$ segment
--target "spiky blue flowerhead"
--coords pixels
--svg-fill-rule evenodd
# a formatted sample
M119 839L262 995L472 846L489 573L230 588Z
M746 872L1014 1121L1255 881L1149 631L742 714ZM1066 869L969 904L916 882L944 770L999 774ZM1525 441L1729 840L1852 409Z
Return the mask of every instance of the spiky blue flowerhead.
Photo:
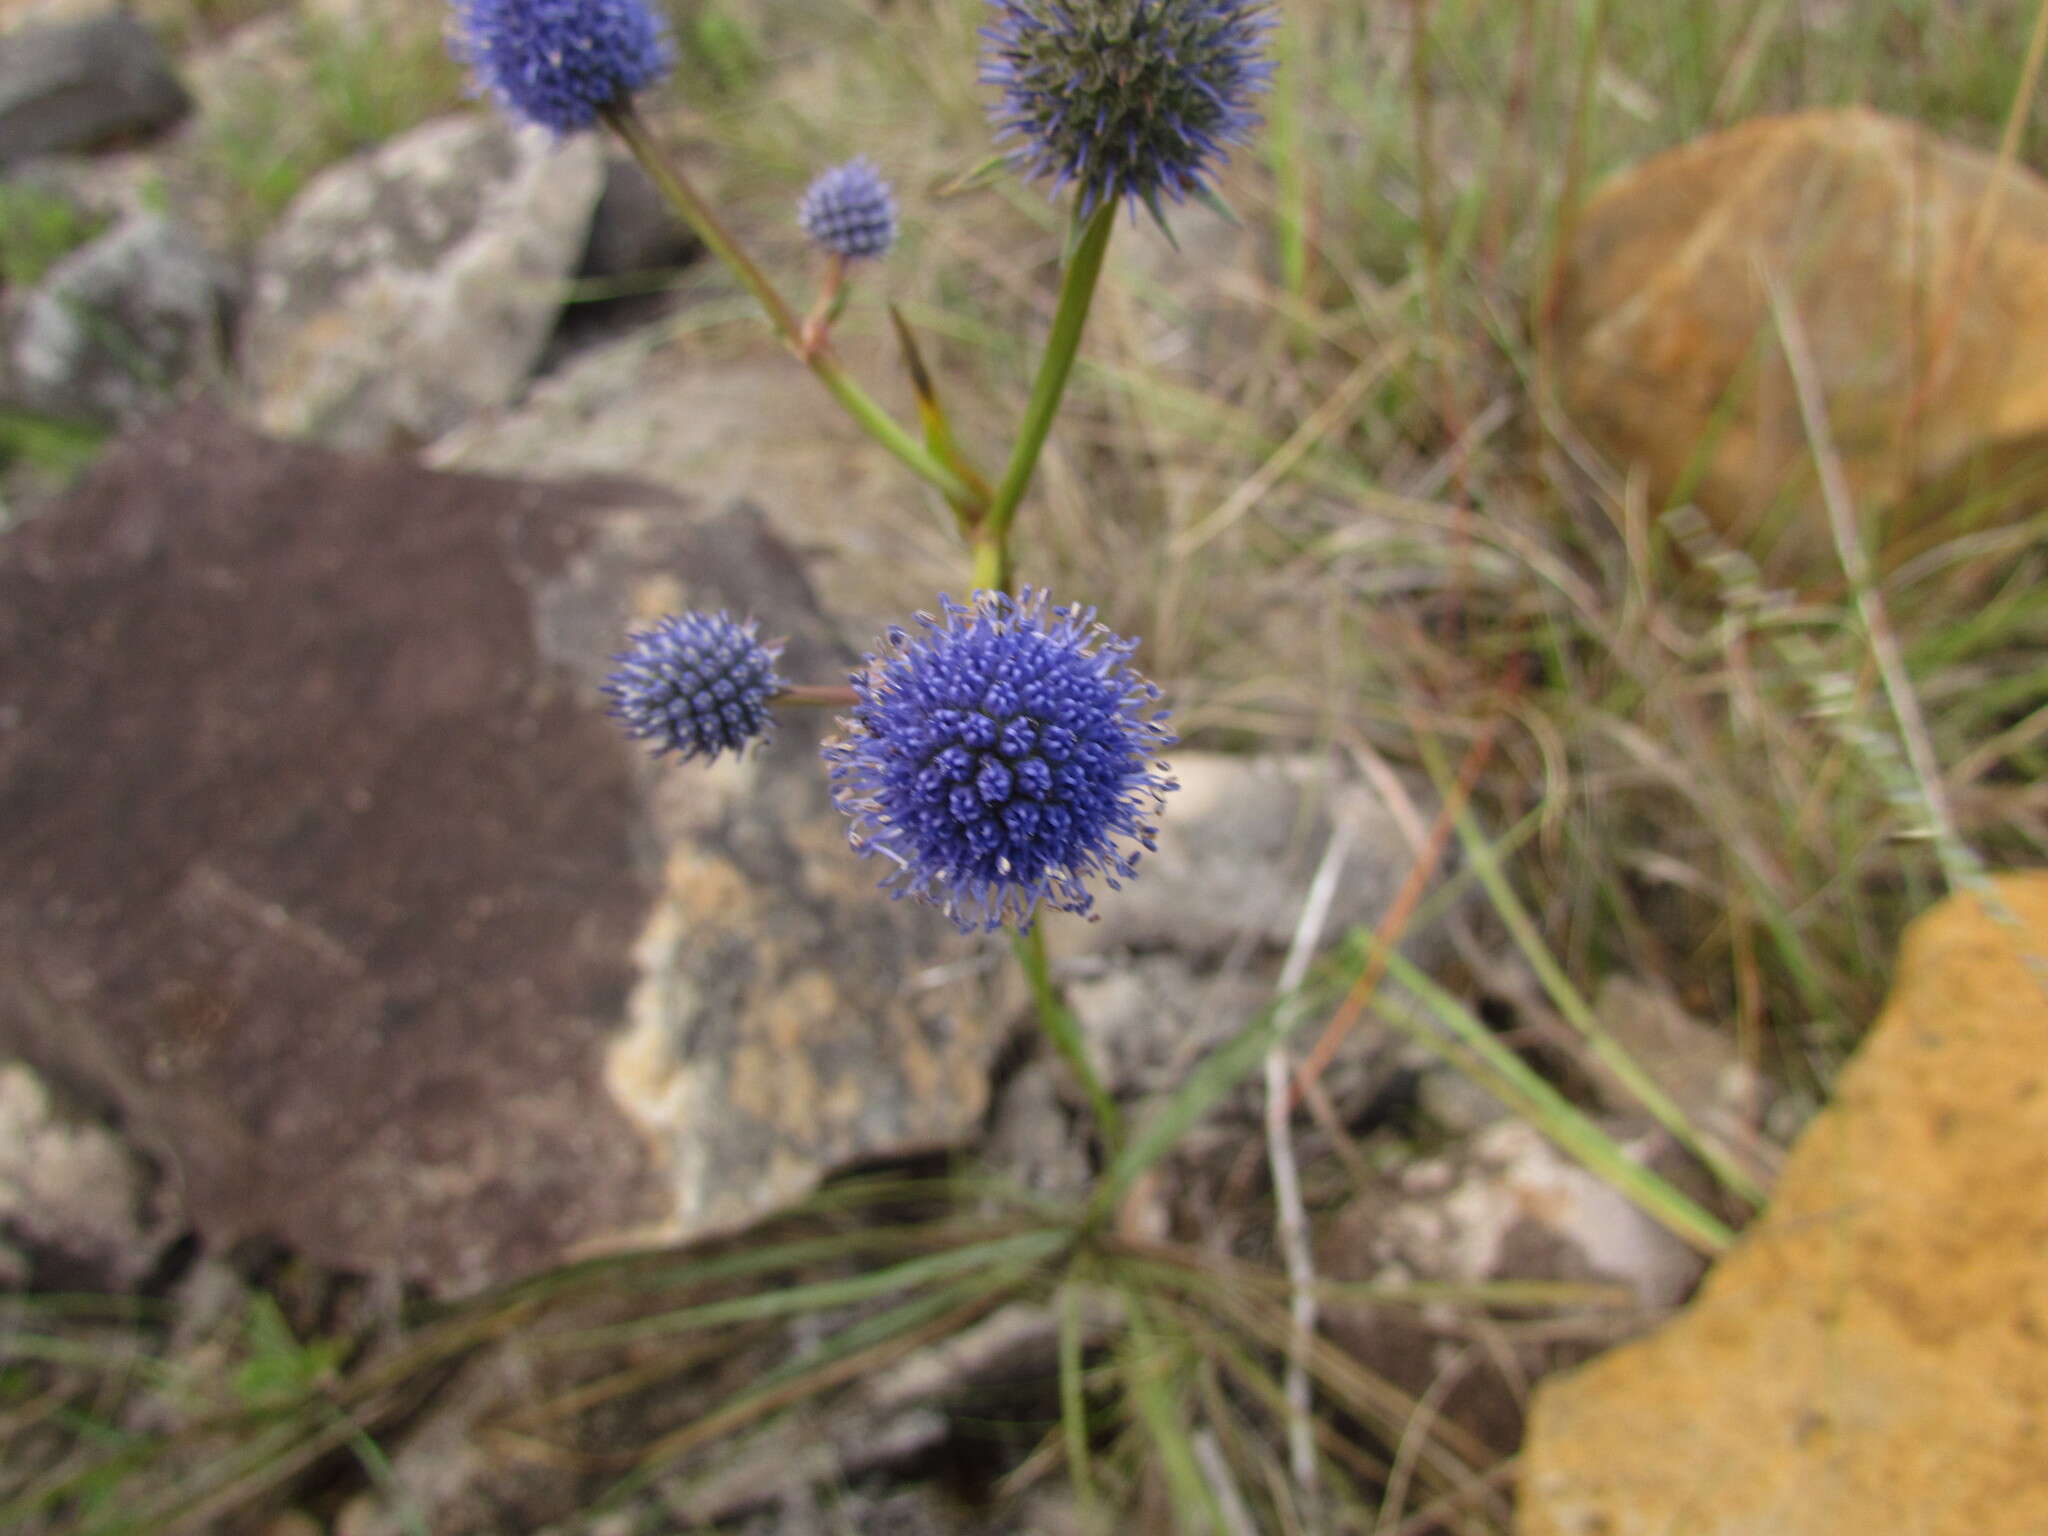
M716 614L697 612L665 617L648 629L630 634L630 647L613 658L620 664L602 687L611 700L610 713L622 722L630 736L650 742L656 757L673 751L682 759L715 758L721 750L739 752L751 741L768 737L772 727L770 699L786 685L774 670L780 646L761 643L754 619L739 624L723 611Z
M881 257L892 247L896 232L896 208L890 186L863 156L821 173L813 180L799 201L798 216L803 230L823 251L849 260Z
M1251 105L1273 70L1261 53L1270 21L1263 0L990 0L997 17L984 30L983 82L1001 91L993 116L1000 137L1018 141L1014 159L1027 174L1051 176L1056 188L1074 182L1083 217L1106 199L1144 205L1160 217L1162 196L1176 202L1204 189L1229 145L1244 143L1259 120Z
M451 0L456 26L450 37L451 52L473 70L477 83L514 116L564 135L589 127L601 111L661 78L671 66L665 26L644 0Z
M963 931L1030 924L1039 905L1084 914L1093 903L1085 881L1099 873L1112 888L1135 872L1139 848L1152 849L1156 830L1150 821L1174 785L1154 756L1174 742L1157 689L1126 664L1137 645L1097 624L1093 608L1052 607L1046 594L1026 588L1019 596L978 592L970 606L942 598L940 615L919 614L916 633L895 627L852 680L858 703L824 751L835 801L850 818L849 838L863 854L880 853L897 867L882 884L942 907Z

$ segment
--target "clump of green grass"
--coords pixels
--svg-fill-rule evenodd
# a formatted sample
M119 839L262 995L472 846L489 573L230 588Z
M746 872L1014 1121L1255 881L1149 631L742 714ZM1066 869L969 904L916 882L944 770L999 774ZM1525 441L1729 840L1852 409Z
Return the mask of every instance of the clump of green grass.
M0 286L31 287L61 258L88 242L106 222L59 193L28 183L0 182Z
M730 100L742 98L762 81L766 58L759 20L753 7L724 0L704 0L699 4L667 6L677 53L678 74L675 88L695 100Z
M1197 1530L1227 1501L1258 1511L1257 1529L1285 1529L1302 1514L1272 1449L1287 1412L1279 1365L1290 1330L1286 1279L1200 1244L1121 1235L1115 1211L1303 1010L1278 1009L1253 1024L1159 1107L1084 1204L1046 1203L971 1171L847 1180L746 1236L693 1251L591 1261L466 1302L369 1317L345 1337L297 1325L270 1295L252 1294L238 1329L188 1358L164 1361L167 1309L117 1300L50 1297L17 1302L0 1349L0 1522L11 1530L93 1536L180 1532L257 1519L297 1495L314 1467L322 1506L374 1489L409 1531L430 1526L394 1472L387 1442L451 1375L497 1353L520 1385L490 1405L472 1433L506 1452L506 1478L523 1462L573 1470L535 1498L542 1519L650 1508L724 1519L762 1491L732 1488L734 1464L804 1463L829 1480L817 1453L827 1425L854 1425L941 1398L963 1442L1001 1441L1014 1452L1005 1497L1060 1476L1097 1522L1110 1510L1150 1509L1172 1529ZM1364 1507L1388 1463L1357 1425L1393 1445L1417 1404L1334 1344L1316 1340L1304 1362L1332 1420L1316 1427L1325 1483L1344 1506ZM1327 1283L1325 1301L1398 1309L1456 1306L1503 1317L1619 1304L1611 1289L1584 1285L1415 1286ZM1489 1520L1505 1508L1476 1441L1448 1426L1421 1446L1411 1470L1417 1501L1477 1502ZM999 1314L1044 1337L1043 1356L990 1407L971 1375L947 1383L945 1363ZM1341 965L1311 981L1317 1001L1349 978Z
M232 92L206 127L200 174L223 190L236 231L249 238L268 226L313 175L332 163L375 146L462 102L461 73L446 52L436 7L424 7L416 14L394 14L351 25L310 12L295 14L285 82L253 76L245 86Z
M0 408L0 531L5 531L19 511L10 504L16 492L31 502L67 485L92 464L109 436L106 428L14 408Z

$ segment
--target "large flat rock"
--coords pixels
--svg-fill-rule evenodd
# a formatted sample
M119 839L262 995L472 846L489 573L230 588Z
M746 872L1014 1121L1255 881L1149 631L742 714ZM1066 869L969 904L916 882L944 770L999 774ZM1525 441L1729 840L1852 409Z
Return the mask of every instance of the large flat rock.
M788 643L783 670L799 680L842 677L852 656L821 618L800 567L759 518L628 485L553 486L441 473L269 441L195 409L127 441L65 500L0 548L0 1055L14 1052L117 1109L129 1134L163 1162L190 1219L213 1242L266 1233L333 1267L394 1271L445 1294L470 1290L579 1253L672 1241L739 1224L811 1188L832 1167L956 1141L979 1124L993 1027L970 961L983 951L926 908L880 899L829 803L811 720L795 717L765 754L686 770L646 761L605 719L597 686L630 618L690 604L753 614Z
M1613 1536L1682 1531L1689 1536L1822 1536L1909 1531L1918 1536L2030 1536L2048 1529L2048 1142L2048 873L2000 880L1995 911L1973 895L1954 896L1910 929L1887 1008L1839 1083L1837 1098L1795 1146L1769 1210L1710 1274L1694 1304L1670 1326L1539 1389L1522 1458L1521 1536Z

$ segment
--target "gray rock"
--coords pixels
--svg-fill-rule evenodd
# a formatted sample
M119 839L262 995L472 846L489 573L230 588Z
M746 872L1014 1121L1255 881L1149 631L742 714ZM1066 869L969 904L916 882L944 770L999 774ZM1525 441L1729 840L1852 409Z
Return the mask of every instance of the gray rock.
M592 135L557 141L537 130L514 130L480 113L437 120L323 173L301 193L259 249L241 351L256 418L267 430L367 450L411 447L441 435L479 410L504 404L520 393L540 356L560 309L563 283L575 270L601 186L600 152Z
M1352 837L1324 930L1326 938L1384 916L1414 859L1397 816L1368 784L1342 779L1326 761L1307 757L1244 757L1176 750L1169 759L1180 789L1167 797L1158 852L1143 857L1138 878L1098 904L1099 922L1050 931L1086 951L1170 949L1186 955L1216 957L1241 944L1282 950L1294 933L1313 873L1338 825L1348 826ZM1426 790L1414 789L1423 818L1434 810ZM1411 955L1427 936L1410 933Z
M174 1163L189 1219L214 1245L269 1234L328 1267L404 1275L441 1294L462 1293L578 1254L668 1243L749 1223L848 1163L958 1143L981 1125L995 1028L971 942L931 909L884 900L847 844L803 717L766 753L687 769L652 763L606 720L597 687L630 619L689 605L756 613L787 640L787 674L829 680L850 664L792 558L753 513L720 514L645 488L547 487L438 473L261 440L195 407L118 447L67 498L0 546L0 867L0 1045L113 1101L130 1133Z
M32 410L108 423L130 420L159 408L189 383L221 373L226 329L233 304L234 276L187 231L159 214L137 213L122 220L52 266L15 312L8 341L8 395Z
M1466 1073L1440 1061L1431 1060L1417 1071L1415 1095L1419 1113L1438 1129L1456 1136L1470 1136L1509 1117L1511 1112L1492 1093Z
M982 1161L1014 1185L1041 1195L1077 1197L1085 1192L1091 1172L1083 1135L1075 1129L1074 1112L1062 1102L1060 1081L1050 1060L1028 1062L1006 1082L998 1093L981 1147Z
M1704 1267L1693 1251L1604 1181L1575 1163L1525 1121L1508 1120L1486 1127L1450 1155L1413 1162L1400 1172L1391 1199L1373 1199L1347 1213L1347 1229L1371 1257L1363 1267L1378 1278L1471 1282L1512 1277L1613 1281L1628 1288L1645 1309L1666 1309L1681 1301ZM1549 1255L1539 1275L1522 1261L1535 1254ZM1357 1272L1356 1255L1345 1266Z
M1160 953L1139 956L1119 955L1113 962L1065 977L1068 1003L1080 1020L1091 1047L1093 1060L1111 1092L1121 1095L1155 1092L1176 1086L1197 1060L1254 1020L1273 998L1271 978L1238 970L1199 976L1182 954Z
M108 141L164 128L184 114L190 102L151 32L127 9L115 8L96 18L65 25L35 27L0 38L0 167L36 154L95 147Z
M741 495L761 506L780 536L803 552L827 610L845 620L860 650L886 625L933 604L939 591L959 591L963 556L942 506L920 492L897 463L860 433L813 378L781 349L768 346L714 358L668 340L659 330L629 336L579 357L558 375L539 380L515 409L480 417L432 446L423 457L436 466L477 472L555 477L625 474L719 500ZM889 354L862 356L856 337L846 347L849 368L865 380L892 379L901 368Z
M21 1260L17 1283L57 1288L129 1288L148 1272L170 1235L152 1212L155 1177L129 1147L97 1121L53 1092L43 1078L20 1061L0 1061L0 1236Z
M1596 1018L1613 1042L1671 1097L1690 1122L1706 1134L1744 1156L1764 1151L1757 1129L1768 1103L1768 1086L1762 1075L1742 1061L1733 1031L1714 1028L1691 1016L1669 991L1618 975L1603 981L1595 1001ZM1601 1086L1603 1099L1614 1112L1632 1115L1646 1129L1651 1118L1620 1085L1605 1081ZM1768 1181L1770 1170L1754 1169L1760 1178Z
M1069 1003L1088 1041L1091 1061L1111 1093L1128 1101L1167 1094L1184 1082L1198 1062L1257 1022L1275 1002L1281 966L1277 955L1221 965L1197 964L1181 953L1116 951L1106 956L1083 958L1057 968ZM1410 1048L1383 1025L1370 1019L1349 1031L1317 1079L1321 1091L1347 1124L1378 1116L1391 1095L1398 1097L1412 1070ZM1180 1150L1198 1162L1204 1149L1241 1141L1249 1129L1264 1123L1264 1076L1256 1070L1239 1081L1192 1130ZM1059 1067L1072 1110L1086 1118L1079 1087ZM1298 1060L1317 1034L1318 1018L1299 1031L1294 1043Z
M1175 750L1169 764L1182 789L1168 796L1156 852L1143 855L1137 878L1100 897L1091 922L1052 917L1046 930L1057 973L1090 1042L1093 1061L1112 1092L1126 1098L1171 1090L1201 1058L1251 1025L1275 1000L1282 953L1293 939L1316 868L1340 826L1348 833L1345 855L1318 941L1323 949L1354 927L1377 924L1412 864L1400 821L1370 786L1341 778L1324 759L1305 756L1242 757ZM1384 1027L1370 1021L1349 1032L1318 1082L1346 1118L1370 1113L1403 1066L1404 1050ZM1262 1114L1263 1088L1256 1074L1220 1103L1204 1133L1235 1137ZM1440 929L1422 925L1405 933L1402 948L1418 964L1431 965L1448 949ZM1427 792L1411 789L1420 816L1431 814ZM1304 1031L1297 1048L1306 1050L1314 1031Z
M631 159L613 155L605 158L602 190L591 219L586 245L575 275L588 279L623 278L683 266L702 251L693 233L676 217L639 164Z
M620 337L656 325L677 306L676 272L703 253L692 232L673 214L643 170L632 159L611 154L604 162L604 188L592 216L587 242L576 271L577 299L564 310L536 369L542 376L558 374L576 359Z
M1488 1125L1440 1156L1412 1160L1353 1199L1322 1232L1317 1271L1331 1279L1379 1283L1395 1288L1420 1282L1554 1281L1608 1287L1616 1296L1605 1308L1550 1308L1551 1326L1536 1342L1516 1346L1503 1336L1489 1343L1471 1302L1446 1301L1419 1306L1334 1305L1326 1314L1332 1334L1368 1366L1411 1393L1435 1392L1448 1422L1505 1451L1516 1444L1527 1381L1572 1364L1639 1330L1685 1297L1705 1267L1702 1259L1613 1188L1563 1154L1527 1122L1509 1119Z

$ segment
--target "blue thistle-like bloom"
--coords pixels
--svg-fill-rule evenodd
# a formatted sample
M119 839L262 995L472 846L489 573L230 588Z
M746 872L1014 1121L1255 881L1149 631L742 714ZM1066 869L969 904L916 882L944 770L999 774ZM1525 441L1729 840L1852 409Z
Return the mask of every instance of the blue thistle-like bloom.
M1106 199L1142 204L1163 220L1162 196L1175 202L1209 189L1209 178L1231 144L1243 144L1260 120L1251 105L1273 73L1261 50L1271 22L1262 0L990 0L998 16L981 33L987 43L981 79L1001 92L993 117L1001 138L1019 141L1014 160L1028 174L1077 185L1083 218Z
M477 83L514 116L564 136L591 126L600 112L664 76L672 63L665 25L643 0L451 0L456 26L449 39L452 54L473 70Z
M620 665L602 687L611 700L610 713L622 722L631 737L651 742L656 757L673 751L682 759L715 758L720 751L740 752L750 741L767 739L773 728L769 701L787 685L774 671L780 647L759 641L756 621L736 622L723 610L715 615L700 612L664 617L647 630L631 633L629 648L613 657Z
M918 633L892 627L882 651L851 677L858 702L824 752L835 802L850 819L849 838L863 854L880 853L897 867L882 885L940 906L964 932L1012 921L1027 929L1040 905L1083 914L1093 905L1085 880L1100 874L1111 888L1135 873L1139 850L1155 847L1152 822L1173 784L1154 756L1174 742L1157 688L1126 664L1137 645L1097 624L1093 608L1053 607L1044 591L1019 594L978 593L970 606L942 598L940 615L919 614Z
M823 251L846 259L877 258L887 253L896 238L896 207L890 186L863 156L821 173L813 180L799 201L798 218L804 231Z

